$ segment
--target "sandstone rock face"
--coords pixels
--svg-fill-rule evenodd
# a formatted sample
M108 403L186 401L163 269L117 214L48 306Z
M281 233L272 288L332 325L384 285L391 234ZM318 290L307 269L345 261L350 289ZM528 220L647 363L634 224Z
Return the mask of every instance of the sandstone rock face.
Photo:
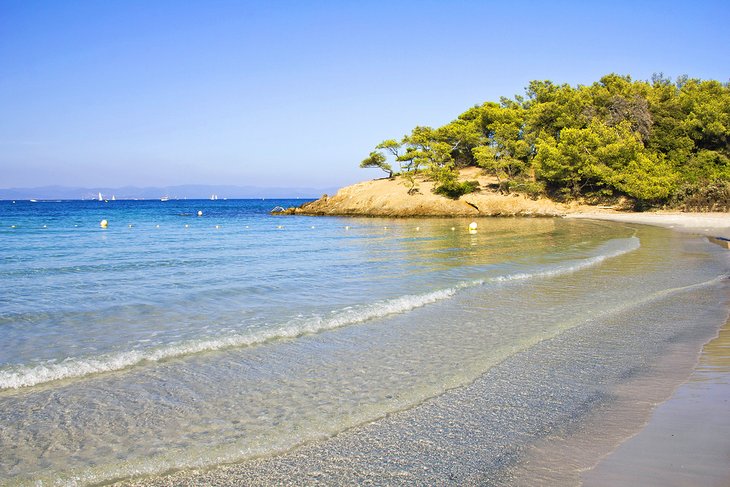
M345 215L393 217L428 216L560 216L570 211L567 206L543 198L535 200L519 194L502 195L488 188L494 182L492 178L482 175L480 169L468 168L461 171L461 180L477 180L481 187L480 191L463 196L456 200L432 193L434 183L423 178L417 178L417 191L410 194L403 178L381 179L358 183L341 189L333 196L325 196L300 208L290 209L287 213L314 215Z

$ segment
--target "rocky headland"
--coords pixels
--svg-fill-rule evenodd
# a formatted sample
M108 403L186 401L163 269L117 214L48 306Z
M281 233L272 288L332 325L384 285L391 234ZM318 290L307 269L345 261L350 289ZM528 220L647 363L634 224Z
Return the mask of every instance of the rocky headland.
M581 210L582 205L557 203L546 198L532 198L527 195L516 192L502 194L492 189L496 183L496 179L486 175L478 168L465 168L460 171L460 180L478 181L481 189L473 193L467 194L455 199L433 193L434 182L422 176L416 176L416 191L409 191L411 184L401 176L366 181L342 188L333 196L324 195L319 199L296 208L287 209L284 213L310 215L400 217L429 216L457 217L478 216L558 216Z

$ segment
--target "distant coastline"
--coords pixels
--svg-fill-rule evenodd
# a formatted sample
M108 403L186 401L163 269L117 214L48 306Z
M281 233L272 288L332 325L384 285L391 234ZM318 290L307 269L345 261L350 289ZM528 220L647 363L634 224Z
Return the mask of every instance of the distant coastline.
M104 199L129 200L151 200L160 199L166 196L170 199L210 199L212 195L217 195L219 199L254 199L258 198L285 199L314 199L327 192L334 192L336 188L286 187L269 187L221 185L175 185L177 186L143 187L128 186L120 187L82 187L48 186L28 188L0 188L0 200L97 200L100 193Z

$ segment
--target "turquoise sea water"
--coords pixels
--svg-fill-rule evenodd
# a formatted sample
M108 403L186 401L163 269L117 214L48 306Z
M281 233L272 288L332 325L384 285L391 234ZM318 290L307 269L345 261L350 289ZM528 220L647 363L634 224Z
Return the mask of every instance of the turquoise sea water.
M591 321L698 290L722 288L730 271L727 253L699 238L678 237L665 230L597 222L554 219L480 219L478 232L467 231L469 220L335 218L268 215L271 208L302 203L279 200L210 201L0 202L0 479L7 483L94 483L188 467L204 467L284 451L419 404L450 389L470 383L506 359L573 328L592 326Z

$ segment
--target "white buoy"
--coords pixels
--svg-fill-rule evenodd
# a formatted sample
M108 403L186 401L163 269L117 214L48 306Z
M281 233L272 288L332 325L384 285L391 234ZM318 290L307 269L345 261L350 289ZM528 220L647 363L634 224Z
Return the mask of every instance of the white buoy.
M203 215L203 212L199 210L197 213L197 216L200 217Z
M315 229L315 226L311 226L311 229Z
M215 228L218 229L220 228L220 225L216 225Z
M455 227L451 227L451 231L455 231L456 230Z
M160 225L158 224L157 223L156 228L160 228Z
M47 228L47 225L43 225L43 228Z
M469 225L469 230L477 230L478 226L476 222L471 222Z
M281 225L277 226L277 229L283 229L283 227L284 226Z
M103 228L107 228L108 226L108 221L106 219L102 219L100 222L100 227Z
M349 230L350 228L350 226L345 226L345 230Z
M128 227L131 228L134 226L131 224L129 224Z
M420 227L416 227L415 231L416 229L416 231L420 231Z
M14 228L12 229L16 228L16 225L11 225L11 228Z
M189 228L189 225L187 224L185 224L185 228Z

